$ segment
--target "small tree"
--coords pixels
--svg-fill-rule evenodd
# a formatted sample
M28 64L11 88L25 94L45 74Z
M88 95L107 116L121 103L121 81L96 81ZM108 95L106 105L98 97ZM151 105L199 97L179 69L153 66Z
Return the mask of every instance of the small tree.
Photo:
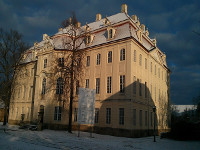
M2 29L0 29L0 78L0 89L1 87L0 94L0 100L4 102L5 113L4 116L4 126L7 122L8 114L8 110L10 101L11 93L12 93L11 86L13 82L15 70L20 61L21 55L28 47L28 46L22 39L22 35L16 31L15 30L11 30L8 32L7 32Z

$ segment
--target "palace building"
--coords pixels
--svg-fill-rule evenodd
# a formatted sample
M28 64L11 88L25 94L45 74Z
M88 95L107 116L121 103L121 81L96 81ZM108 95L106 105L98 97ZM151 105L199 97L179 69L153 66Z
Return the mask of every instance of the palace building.
M72 123L73 129L77 129L78 107L78 87L82 87L96 90L95 101L95 117L94 132L98 133L131 137L138 137L152 135L155 121L157 131L169 130L170 120L170 79L169 81L170 72L166 62L166 55L156 46L156 39L151 39L147 28L139 20L136 15L129 16L127 13L127 5L122 3L121 12L111 16L103 18L100 14L96 14L96 21L82 26L77 22L77 30L89 31L80 44L78 50L84 53L82 57L84 61L81 73L78 79L74 79L73 108ZM57 33L51 36L44 34L42 41L37 43L25 52L21 61L15 73L9 110L9 124L19 124L23 115L23 121L29 123L38 121L43 124L43 128L58 129L66 129L68 125L70 96L69 92L70 84L67 78L69 74L62 70L62 66L66 68L71 53L67 46L66 41L69 33L70 27L60 28ZM88 130L89 125L82 125L80 130ZM155 115L153 110L156 107Z

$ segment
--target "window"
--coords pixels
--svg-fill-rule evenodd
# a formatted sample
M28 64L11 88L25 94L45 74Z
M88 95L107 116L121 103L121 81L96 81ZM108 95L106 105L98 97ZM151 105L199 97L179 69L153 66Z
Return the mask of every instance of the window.
M147 59L145 57L145 69L147 69Z
M96 94L99 94L100 92L100 78L96 78Z
M151 94L151 99L152 97L152 83L151 86L151 90L150 88L151 92L150 90Z
M134 50L134 62L136 62L136 50Z
M56 94L63 94L63 80L60 76L57 80Z
M112 39L113 37L113 29L110 29L109 32L109 38Z
M142 110L140 110L139 115L139 121L141 127L142 125Z
M31 71L31 76L34 76L34 68L32 68Z
M120 93L124 93L125 91L125 75L121 75L120 78Z
M74 111L74 122L77 122L78 118L78 108L75 108Z
M133 109L133 125L136 126L136 109Z
M24 89L23 98L25 98L26 92L26 86L24 84Z
M33 97L32 96L32 86L30 86L29 89L29 98Z
M54 116L54 120L61 121L61 107L57 106L56 108L55 106Z
M137 83L136 78L134 75L133 80L133 93L136 94L136 81Z
M89 79L86 79L86 83L85 88L89 88Z
M97 54L97 65L100 65L101 54Z
M151 112L151 126L153 126L153 112Z
M76 84L76 95L80 94L79 93L79 81L77 79Z
M90 44L91 42L91 35L88 35L86 38L86 42L85 40L86 44Z
M119 108L119 123L120 125L124 125L124 108Z
M112 89L111 84L112 80L111 82L111 76L110 76L108 77L107 78L107 93L111 93L111 87Z
M46 78L44 78L42 84L42 94L45 94L46 90Z
M99 121L99 108L95 108L95 123L98 123Z
M152 71L152 61L151 63L151 73Z
M111 122L111 108L106 108L106 124L110 124Z
M155 88L155 102L156 100L156 86Z
M145 98L147 98L147 82L145 82Z
M19 87L18 94L18 98L20 98L21 92L21 87Z
M155 76L156 74L156 64L155 66Z
M139 84L139 96L142 96L142 84L140 79Z
M120 61L126 60L125 59L125 49L121 49L120 54Z
M27 119L29 119L30 111L28 106L27 111Z
M108 63L111 63L112 61L112 51L109 51L108 54Z
M58 59L58 63L60 67L64 67L64 57Z
M142 66L142 55L140 53L139 58L139 65Z
M16 109L16 119L18 119L18 106Z
M44 59L44 68L48 67L47 66L47 59Z
M147 126L147 111L145 111L145 126Z
M160 79L160 68L158 68L158 76Z
M86 66L90 66L90 56L87 56L87 61Z

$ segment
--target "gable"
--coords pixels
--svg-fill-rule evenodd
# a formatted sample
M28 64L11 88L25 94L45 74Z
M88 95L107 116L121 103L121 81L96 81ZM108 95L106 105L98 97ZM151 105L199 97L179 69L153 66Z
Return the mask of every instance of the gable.
M155 49L150 52L151 56L152 56L161 64L165 65L166 67L166 58L165 54L164 54L157 48Z

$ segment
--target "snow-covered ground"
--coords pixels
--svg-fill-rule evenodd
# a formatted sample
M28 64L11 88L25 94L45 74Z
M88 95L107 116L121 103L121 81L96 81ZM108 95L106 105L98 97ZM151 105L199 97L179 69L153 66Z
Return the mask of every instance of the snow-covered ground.
M156 142L153 142L153 137L137 138L131 138L117 137L106 135L92 134L93 138L90 138L90 133L85 132L81 132L79 137L77 137L78 133L76 131L70 134L66 131L42 130L44 131L33 131L21 129L18 129L18 126L14 126L8 125L3 127L1 122L0 125L0 150L54 150L58 149L69 150L130 150L187 150L196 150L200 148L200 141L177 141L166 139L161 139L158 137L156 137Z

